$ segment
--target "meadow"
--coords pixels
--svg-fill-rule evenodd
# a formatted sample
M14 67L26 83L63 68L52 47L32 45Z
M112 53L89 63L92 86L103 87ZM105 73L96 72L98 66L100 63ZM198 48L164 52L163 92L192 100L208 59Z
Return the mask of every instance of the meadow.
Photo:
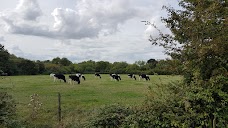
M144 101L148 92L148 86L152 87L158 84L164 84L173 81L179 80L182 78L179 76L153 75L150 76L151 81L145 81L143 80L139 81L137 75L137 80L130 79L126 74L121 74L122 80L118 82L111 80L108 74L101 74L101 79L96 77L92 74L85 74L86 80L81 80L81 84L77 84L71 85L68 83L58 81L54 82L52 77L51 79L48 75L42 75L20 76L8 76L0 79L0 89L5 90L10 94L11 94L16 104L17 111L16 111L19 118L24 121L30 119L31 113L35 110L29 104L31 99L30 95L38 94L38 102L42 104L36 114L37 118L37 121L46 124L54 124L57 122L58 108L58 93L62 94L61 95L61 102L62 116L63 120L70 122L73 121L78 120L78 118L84 118L81 116L86 116L84 111L88 112L105 105L115 104L117 103L122 105L133 106L141 105ZM65 75L67 79L69 75Z

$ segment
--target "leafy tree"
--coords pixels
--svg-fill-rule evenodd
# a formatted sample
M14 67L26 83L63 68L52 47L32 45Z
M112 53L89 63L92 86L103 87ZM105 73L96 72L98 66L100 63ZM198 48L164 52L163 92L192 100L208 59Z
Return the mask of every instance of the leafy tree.
M38 74L38 68L35 63L35 62L28 60L22 60L19 64L18 66L20 69L21 74L28 75L34 75Z
M170 65L171 60L167 59L166 60L162 60L158 61L157 65L156 63L156 69L155 67L153 71L155 71L153 72L158 74L161 75L168 75L173 74L173 68L175 68Z
M142 73L146 73L144 72L148 71L149 68L148 65L147 66L145 61L138 60L140 61L135 61L135 64L139 66L140 68L140 72L141 70L140 74Z
M0 70L1 70L5 72L8 70L7 67L8 64L9 66L9 57L10 55L7 50L6 50L2 44L0 44Z
M38 73L41 74L45 72L45 67L44 63L40 62L41 61L36 61L36 64L38 69Z
M154 59L149 59L147 62L148 66L149 64L150 69L151 69L155 68L157 63L159 63Z
M126 67L129 65L125 62L115 62L112 64L112 68L110 69L110 73L119 73L117 74L122 73L126 73Z
M60 64L64 66L70 66L68 65L72 64L72 62L66 58L65 57L61 59L60 60Z
M54 64L60 64L61 59L58 57L54 58L53 58L51 62Z
M77 73L82 73L84 71L82 67L80 67L80 64L73 64L74 68L74 71Z
M104 73L108 73L110 69L111 65L112 64L106 61L98 61L97 63L96 61L95 70L97 72Z
M81 73L94 73L95 71L95 61L89 60L90 61L86 61L79 63L78 64L79 68L80 66Z
M44 63L45 67L46 74L55 73L62 73L60 70L60 66L56 64L50 63Z
M138 60L140 61L135 61L135 65L136 64L140 67L142 67L146 65L146 62L144 61L142 61Z
M140 72L140 69L138 65L136 64L128 64L128 66L126 68L126 73L137 74L141 73Z
M154 26L158 30L160 37L156 38L150 37L151 44L163 46L166 50L166 54L173 54L180 55L179 57L186 73L184 77L184 83L186 90L186 100L190 105L188 109L194 117L190 118L191 122L188 127L227 127L228 115L227 103L228 99L228 74L227 72L228 68L227 64L228 58L228 24L227 17L228 13L227 2L226 0L180 0L179 5L183 8L180 10L176 10L170 7L164 7L169 13L168 17L162 19L172 33L172 35L168 34L164 34L153 24L147 21L147 24Z

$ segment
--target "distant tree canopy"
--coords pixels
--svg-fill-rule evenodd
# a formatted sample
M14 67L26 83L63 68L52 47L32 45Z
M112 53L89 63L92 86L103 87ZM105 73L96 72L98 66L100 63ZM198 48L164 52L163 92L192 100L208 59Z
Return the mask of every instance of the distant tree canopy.
M39 69L35 62L34 62L30 60L25 60L23 59L18 65L19 70L20 68L20 73L23 75L35 75L39 72L38 69Z
M147 61L147 65L148 64L150 68L155 68L157 63L159 62L154 59L150 59Z
M59 64L63 66L70 66L68 65L72 64L72 62L66 58L65 57L61 59L58 57L54 58L51 62L54 64Z
M137 61L133 64L129 64L126 62L117 62L111 63L107 61L100 61L96 62L92 60L85 61L78 63L73 63L65 57L61 58L60 57L56 57L51 60L39 61L41 60L34 61L18 57L12 54L8 53L8 52L4 47L4 46L0 44L1 48L0 55L0 70L9 74L10 75L34 75L41 74L60 73L64 73L68 74L75 73L95 73L95 72L99 73L103 73L107 74L112 73L127 74L125 73L142 74L142 73L149 74L154 74L154 73L163 75L176 74L182 74L182 71L180 63L176 63L177 59L172 59L160 60L150 59L146 61L142 61L142 60Z

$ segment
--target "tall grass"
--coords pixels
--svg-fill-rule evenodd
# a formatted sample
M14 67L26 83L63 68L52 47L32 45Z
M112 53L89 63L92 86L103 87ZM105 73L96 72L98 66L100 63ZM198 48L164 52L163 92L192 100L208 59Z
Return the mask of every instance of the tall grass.
M88 112L101 106L106 105L117 103L122 105L135 106L142 104L148 91L149 86L153 87L155 85L162 82L164 84L173 81L179 80L182 78L179 76L161 76L157 75L151 76L150 75L151 81L135 80L128 78L126 74L121 75L122 80L118 82L110 79L109 74L101 74L102 79L96 78L91 74L85 74L86 81L81 80L81 84L76 84L72 85L59 81L53 82L53 79L46 75L22 76L11 76L5 77L0 79L0 88L8 91L13 97L16 102L17 108L17 114L21 120L25 121L30 120L29 115L31 114L32 110L29 105L30 100L30 96L34 94L38 94L39 100L42 104L41 109L37 113L37 119L33 122L37 123L42 122L42 125L47 124L56 124L57 120L58 104L58 92L62 93L61 94L63 121L68 122L73 122L77 120L83 120ZM68 75L65 76L68 78Z

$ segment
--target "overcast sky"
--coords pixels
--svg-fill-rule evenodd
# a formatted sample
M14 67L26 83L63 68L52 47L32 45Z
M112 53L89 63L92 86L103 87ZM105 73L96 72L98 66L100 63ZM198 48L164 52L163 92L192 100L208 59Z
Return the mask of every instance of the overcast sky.
M33 60L51 60L56 57L65 57L75 63L76 63L88 60L116 62L123 61L130 63L140 60L146 61L152 58L157 59L163 59L167 58L161 47L153 46L151 44L148 40L148 35L156 36L157 32L150 26L146 26L140 21L148 20L157 25L163 32L167 33L169 32L161 22L159 18L166 15L165 10L162 10L162 6L165 5L177 7L177 0L93 0L1 0L0 9L0 43L4 45L9 52L18 56Z

